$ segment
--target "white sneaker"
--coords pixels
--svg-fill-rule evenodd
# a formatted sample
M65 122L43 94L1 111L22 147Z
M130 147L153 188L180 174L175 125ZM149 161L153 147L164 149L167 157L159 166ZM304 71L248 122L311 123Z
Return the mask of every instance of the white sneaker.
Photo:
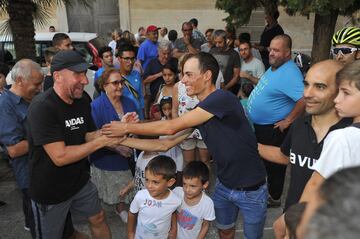
M125 224L126 223L128 222L128 212L124 210L119 213L116 209L115 207L115 212Z
M128 221L128 215L127 211L123 210L125 211L121 211L119 215L121 219L124 223L127 223Z

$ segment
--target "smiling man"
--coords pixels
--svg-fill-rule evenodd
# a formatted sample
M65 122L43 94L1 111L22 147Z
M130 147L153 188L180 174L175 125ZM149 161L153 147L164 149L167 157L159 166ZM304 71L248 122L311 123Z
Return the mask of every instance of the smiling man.
M353 62L360 59L360 28L354 27L347 27L342 29L335 33L332 39L332 43L334 47L331 52L334 54L336 60L340 62L345 65Z
M217 181L213 198L216 216L216 223L219 230L220 238L234 238L237 217L240 210L244 219L244 233L246 238L262 238L263 231L266 215L267 186L265 180L265 169L258 154L256 139L246 117L242 106L237 97L228 91L216 90L215 85L219 70L218 62L211 54L202 52L188 58L183 67L184 76L181 81L186 87L186 93L190 96L196 96L200 101L196 108L175 119L148 123L134 124L114 123L103 126L102 134L117 137L129 133L147 135L154 135L173 134L179 131L196 126L200 131L207 146L217 165Z
M304 95L306 115L297 119L291 127L284 141L280 147L259 144L259 152L262 157L267 160L285 165L290 164L290 184L285 204L284 212L292 205L298 202L306 184L314 171L314 165L317 161L321 153L324 141L329 132L341 128L345 127L352 122L348 119L341 119L336 112L334 100L338 92L338 88L335 81L335 74L343 67L340 63L333 60L327 60L318 63L310 68L304 81ZM282 214L274 223L274 232L277 238L284 238L285 234L285 222Z
M89 181L89 164L87 156L97 150L105 146L115 146L119 141L97 134L91 115L89 98L84 96L84 86L89 83L86 74L88 65L79 53L75 51L60 51L55 55L51 64L51 72L54 77L54 87L34 98L29 108L28 125L28 134L30 162L30 192L35 219L38 238L61 238L66 218L69 211L74 212L88 219L93 237L105 239L111 237L109 228L105 222L104 210L102 210L96 187Z

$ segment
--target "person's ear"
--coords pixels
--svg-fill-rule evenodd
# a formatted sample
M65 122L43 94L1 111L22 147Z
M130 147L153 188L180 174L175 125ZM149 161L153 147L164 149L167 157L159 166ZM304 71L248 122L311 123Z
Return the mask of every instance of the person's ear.
M203 190L206 190L207 189L209 185L209 181L206 181L202 186Z
M210 80L211 83L212 77L212 72L209 70L207 70L204 74L206 80Z
M171 178L171 179L167 181L167 187L170 188L175 184L176 180L175 178Z
M355 60L360 60L360 48L358 51L357 49L355 56Z

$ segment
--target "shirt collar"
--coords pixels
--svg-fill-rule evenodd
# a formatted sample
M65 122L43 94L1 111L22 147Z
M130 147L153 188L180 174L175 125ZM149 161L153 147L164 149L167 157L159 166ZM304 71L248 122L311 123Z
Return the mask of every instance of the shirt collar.
M10 100L16 104L20 104L22 100L22 97L19 96L15 94L11 91L7 89L4 89L4 90L3 94L5 95L7 94L9 96Z

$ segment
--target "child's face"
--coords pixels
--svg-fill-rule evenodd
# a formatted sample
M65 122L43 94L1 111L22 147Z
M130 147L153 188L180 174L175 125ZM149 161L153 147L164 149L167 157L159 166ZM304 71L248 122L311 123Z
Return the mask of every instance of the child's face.
M339 88L339 92L337 96L334 101L335 103L335 107L340 117L353 117L355 122L359 122L360 120L360 108L359 104L360 100L360 91L356 88L355 84L347 80L345 80L340 83Z
M202 183L200 178L189 178L183 177L183 185L184 197L185 197L190 200L192 199L196 199L197 197L201 197L203 189L204 190L208 186L208 182L207 182L204 184Z
M172 105L168 103L165 104L161 106L163 107L161 109L163 114L167 119L171 119L171 117Z
M156 199L165 199L168 194L168 188L172 186L175 182L175 179L166 180L163 176L164 175L156 175L152 173L148 170L146 170L145 173L145 184L146 188L151 196Z
M169 69L163 69L163 78L166 85L176 84L175 83L176 76L174 72L173 72Z

